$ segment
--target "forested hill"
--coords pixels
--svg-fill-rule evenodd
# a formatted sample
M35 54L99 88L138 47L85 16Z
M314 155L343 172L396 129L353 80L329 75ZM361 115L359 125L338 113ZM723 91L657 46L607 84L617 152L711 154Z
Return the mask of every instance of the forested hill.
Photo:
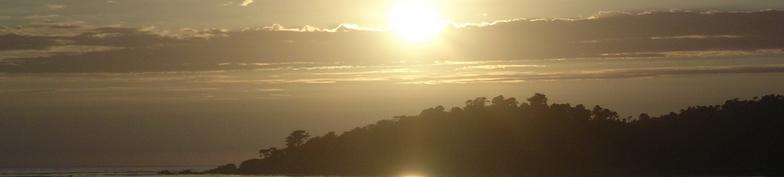
M620 117L616 112L597 106L590 109L582 105L548 104L546 96L537 93L522 104L514 98L496 97L491 99L479 98L467 101L465 107L448 109L440 106L423 110L419 116L403 116L337 134L332 132L321 136L310 136L306 131L298 130L285 139L287 147L262 149L258 158L247 160L237 166L230 164L208 171L210 173L325 175L354 175L397 176L408 173L423 174L431 176L557 176L640 175L784 175L784 95L770 95L750 100L728 100L723 105L689 107L678 112L659 116L642 114L637 117Z

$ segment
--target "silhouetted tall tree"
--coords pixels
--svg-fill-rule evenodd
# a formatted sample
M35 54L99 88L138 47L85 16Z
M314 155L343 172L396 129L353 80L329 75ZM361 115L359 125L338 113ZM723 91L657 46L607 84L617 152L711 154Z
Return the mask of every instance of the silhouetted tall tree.
M293 131L286 139L286 146L290 148L293 148L298 147L304 143L310 136L305 130L295 130L297 131Z
M532 107L537 108L544 108L548 106L548 102L547 104L548 99L545 95L540 93L536 93L535 95L527 99Z

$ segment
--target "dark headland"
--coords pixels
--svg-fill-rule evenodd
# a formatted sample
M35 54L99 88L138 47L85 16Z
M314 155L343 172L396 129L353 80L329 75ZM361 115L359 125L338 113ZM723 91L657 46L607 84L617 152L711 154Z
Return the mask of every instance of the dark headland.
M656 116L641 114L636 117L621 117L614 111L597 106L591 108L581 105L549 104L546 95L536 94L522 103L514 98L496 97L491 99L479 98L466 101L466 106L447 109L441 106L423 110L418 116L400 116L338 134L333 132L320 136L313 136L302 130L295 131L285 138L286 147L261 149L259 157L247 160L237 165L229 164L203 172L213 174L268 174L366 176L400 176L409 172L427 176L670 176L756 175L777 176L784 175L784 95L769 95L747 100L731 99L721 105L688 107L677 112Z

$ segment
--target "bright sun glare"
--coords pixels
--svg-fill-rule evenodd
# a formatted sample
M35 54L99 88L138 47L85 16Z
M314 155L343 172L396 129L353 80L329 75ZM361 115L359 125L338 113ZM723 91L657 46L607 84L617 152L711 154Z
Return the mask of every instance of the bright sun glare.
M403 39L410 42L422 42L431 40L437 37L439 33L447 27L448 21L443 19L434 3L427 0L401 0L392 8L388 15L390 29Z

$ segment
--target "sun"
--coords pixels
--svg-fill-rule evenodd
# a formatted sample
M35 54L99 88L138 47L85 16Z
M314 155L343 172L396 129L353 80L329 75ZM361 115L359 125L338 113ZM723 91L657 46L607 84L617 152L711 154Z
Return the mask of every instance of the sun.
M403 39L410 42L420 42L429 41L435 39L441 31L442 31L448 26L449 22L441 17L439 10L433 3L427 0L401 0L395 4L388 14L388 24L393 32Z

